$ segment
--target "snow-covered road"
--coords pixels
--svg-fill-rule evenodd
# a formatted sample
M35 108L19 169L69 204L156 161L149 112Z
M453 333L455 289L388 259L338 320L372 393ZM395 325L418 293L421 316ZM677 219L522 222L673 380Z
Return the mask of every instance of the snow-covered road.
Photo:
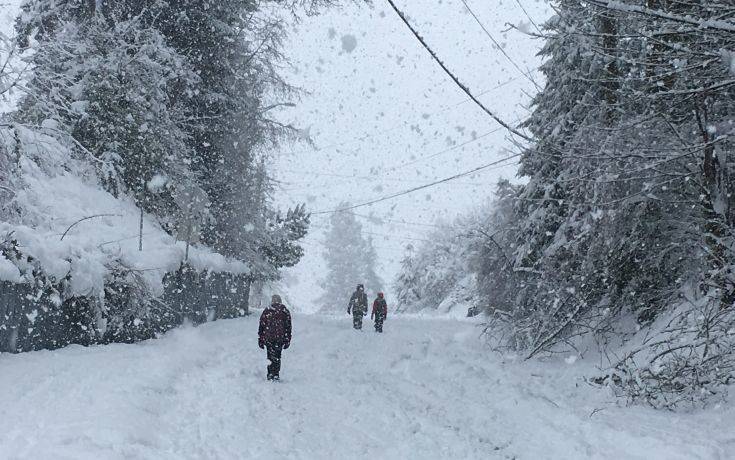
M265 355L256 345L257 316L176 330L159 340L133 345L116 345L0 356L0 459L227 459L244 458L345 459L354 458L391 459L476 458L561 459L587 458L632 459L735 459L735 411L732 405L696 414L675 414L638 407L617 407L605 392L589 387L580 379L584 364L505 363L482 347L473 322L389 317L384 335L350 330L350 317L294 316L294 345L285 352L281 383L265 382Z

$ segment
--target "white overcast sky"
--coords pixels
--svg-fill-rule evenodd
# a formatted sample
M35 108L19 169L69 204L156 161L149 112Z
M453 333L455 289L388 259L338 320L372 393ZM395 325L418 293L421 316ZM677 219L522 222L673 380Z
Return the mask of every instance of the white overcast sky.
M282 184L276 199L283 206L305 201L312 212L333 209L343 200L359 203L443 178L507 157L512 146L506 131L471 102L434 62L384 0L375 0L373 7L349 5L306 19L294 29L286 51L294 67L285 72L289 80L309 92L296 107L281 112L280 118L305 129L317 145L300 144L285 146L275 157L275 171ZM516 123L528 115L530 98L537 89L500 51L459 0L397 0L399 6L444 61L481 100L504 119ZM429 224L476 208L491 199L495 184L500 177L515 178L516 165L512 160L507 166L486 170L475 175L355 211L387 220ZM466 0L491 35L521 70L531 71L535 82L542 85L537 54L542 42L509 27L509 23L528 31L543 23L552 13L546 1L518 0ZM361 217L365 230L372 233L381 261L381 272L388 286L383 286L388 294L406 244L425 237L428 227L387 222L380 224ZM321 293L316 282L326 274L321 257L324 229L328 224L328 216L315 215L312 232L306 241L306 259L290 273L300 282L289 290L297 308L309 309L311 301Z

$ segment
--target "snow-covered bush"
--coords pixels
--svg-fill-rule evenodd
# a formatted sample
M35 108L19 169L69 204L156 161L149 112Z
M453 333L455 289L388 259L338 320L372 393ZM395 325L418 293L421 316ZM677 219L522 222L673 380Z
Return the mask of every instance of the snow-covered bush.
M476 274L481 245L485 244L485 236L489 230L489 226L480 213L459 217L454 222L441 224L429 234L425 242L409 245L402 261L402 266L394 287L396 291L398 304L397 309L404 312L433 311L443 313L466 314L469 309L478 306Z
M75 157L74 152L49 135L20 126L0 131L8 151L18 152L18 158L11 158L16 193L8 195L6 203L16 211L5 213L0 228L0 351L23 351L42 348L54 348L73 343L85 344L114 341L133 341L151 337L180 323L184 318L168 305L166 275L178 271L186 256L185 244L169 236L153 216L144 215L145 251L138 251L139 210L131 199L117 198L103 189L92 165ZM244 262L229 260L198 245L189 249L189 263L197 273L219 272L234 279L250 273ZM179 290L190 298L200 291L200 285L179 284ZM246 302L241 308L247 310Z
M722 399L727 395L726 386L735 382L735 310L722 308L718 296L692 294L696 298L683 300L672 314L662 317L652 325L645 338L641 342L635 341L627 346L626 352L607 376L597 379L598 383L608 383L632 401L643 401L659 408L673 408L683 404L696 406L704 404L714 398Z

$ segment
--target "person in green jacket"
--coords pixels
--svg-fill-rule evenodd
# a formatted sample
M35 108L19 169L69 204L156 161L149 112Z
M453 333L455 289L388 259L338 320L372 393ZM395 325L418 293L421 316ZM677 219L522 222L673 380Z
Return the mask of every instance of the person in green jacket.
M358 284L356 290L352 295L349 302L347 312L353 315L353 327L357 330L362 330L362 325L363 317L367 315L368 305L368 299L362 284Z

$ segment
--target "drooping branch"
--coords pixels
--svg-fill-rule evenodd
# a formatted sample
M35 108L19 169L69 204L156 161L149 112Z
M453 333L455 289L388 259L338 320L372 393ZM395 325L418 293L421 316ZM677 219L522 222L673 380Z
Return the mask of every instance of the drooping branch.
M63 241L64 238L73 227L84 221L89 220L94 218L105 217L123 217L119 214L98 214L96 215L88 216L80 219L71 224L62 235L59 241Z
M627 4L619 1L609 0L588 0L589 4L610 10L612 10L629 13L636 13L677 22L694 25L700 28L716 30L731 33L735 32L735 24L722 20L698 18L694 18L690 16L681 16L656 9Z

